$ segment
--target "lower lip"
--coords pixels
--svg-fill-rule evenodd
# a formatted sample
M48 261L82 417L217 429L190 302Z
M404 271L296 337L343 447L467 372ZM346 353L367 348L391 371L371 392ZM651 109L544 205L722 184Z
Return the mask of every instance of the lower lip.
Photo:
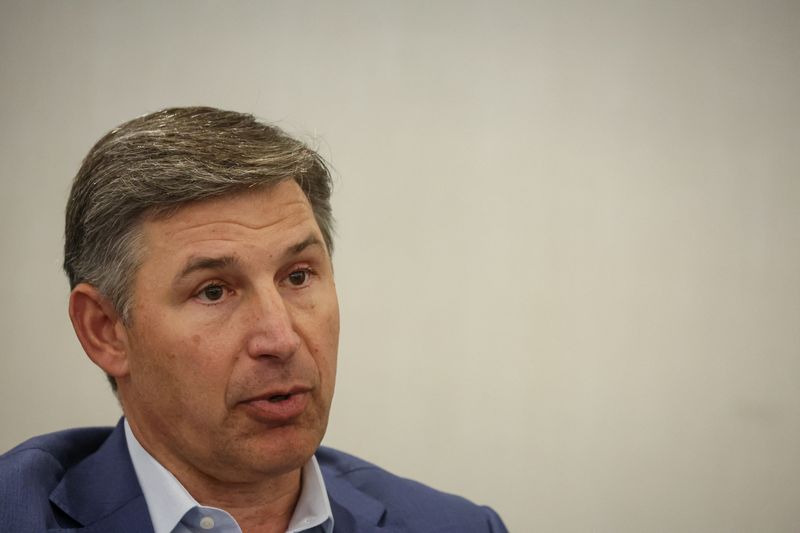
M278 424L290 422L302 414L305 410L309 401L309 393L297 393L282 401L274 402L264 399L248 401L241 404L253 418L265 423Z

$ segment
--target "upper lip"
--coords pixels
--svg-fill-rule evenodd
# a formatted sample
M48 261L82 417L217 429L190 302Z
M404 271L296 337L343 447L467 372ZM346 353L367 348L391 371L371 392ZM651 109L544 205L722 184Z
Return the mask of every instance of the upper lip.
M311 387L303 385L293 385L295 386L274 388L262 393L246 398L239 403L244 403L262 400L268 400L273 397L278 396L286 396L304 393L311 391Z

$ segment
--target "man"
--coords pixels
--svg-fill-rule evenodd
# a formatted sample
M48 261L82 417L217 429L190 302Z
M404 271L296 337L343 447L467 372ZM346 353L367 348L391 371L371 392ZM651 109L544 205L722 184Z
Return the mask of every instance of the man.
M125 415L116 428L74 429L34 438L0 457L0 530L9 532L74 531L102 533L137 532L331 532L402 531L471 532L506 531L494 511L394 476L364 461L319 445L325 431L334 388L339 327L338 306L331 262L332 232L329 171L319 156L301 143L248 115L208 108L169 109L133 120L106 134L89 153L75 179L67 207L64 267L70 280L69 315L80 343L92 361L107 374Z

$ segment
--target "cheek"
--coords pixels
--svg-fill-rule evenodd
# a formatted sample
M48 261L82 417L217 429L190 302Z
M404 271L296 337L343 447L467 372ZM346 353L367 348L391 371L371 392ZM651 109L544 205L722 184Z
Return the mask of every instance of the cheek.
M164 320L161 324L154 321L142 323L138 333L134 333L133 338L139 338L139 343L134 348L132 373L139 373L141 379L146 379L153 387L173 389L169 396L174 396L181 393L182 389L191 388L196 385L206 390L214 389L215 384L223 381L226 372L219 354L225 353L224 336L217 334L207 334L183 332L175 321ZM164 328L169 323L172 327Z
M321 379L325 382L331 383L335 375L339 332L339 323L338 306L334 297L329 299L318 299L301 307L295 306L294 324L295 330L303 338L305 345L313 360Z
M317 337L317 343L312 349L314 356L317 361L321 371L327 374L329 380L333 381L336 372L339 334L339 323L338 306L336 306L324 321L319 326L318 331L322 333Z

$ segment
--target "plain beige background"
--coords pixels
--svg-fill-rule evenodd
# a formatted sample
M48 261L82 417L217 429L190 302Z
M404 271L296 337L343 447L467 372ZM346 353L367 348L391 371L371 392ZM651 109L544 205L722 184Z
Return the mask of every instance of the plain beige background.
M326 443L360 455L394 471L495 507L513 532L677 533L800 532L800 70L800 3L793 1L565 1L553 2L86 2L3 1L0 5L0 228L2 299L0 306L0 451L32 435L72 426L114 424L120 413L104 379L81 352L66 316L67 282L60 270L64 204L72 175L94 141L123 120L170 105L207 104L254 113L314 142L331 161L338 175L334 204L339 223L336 262L343 318L338 390Z

